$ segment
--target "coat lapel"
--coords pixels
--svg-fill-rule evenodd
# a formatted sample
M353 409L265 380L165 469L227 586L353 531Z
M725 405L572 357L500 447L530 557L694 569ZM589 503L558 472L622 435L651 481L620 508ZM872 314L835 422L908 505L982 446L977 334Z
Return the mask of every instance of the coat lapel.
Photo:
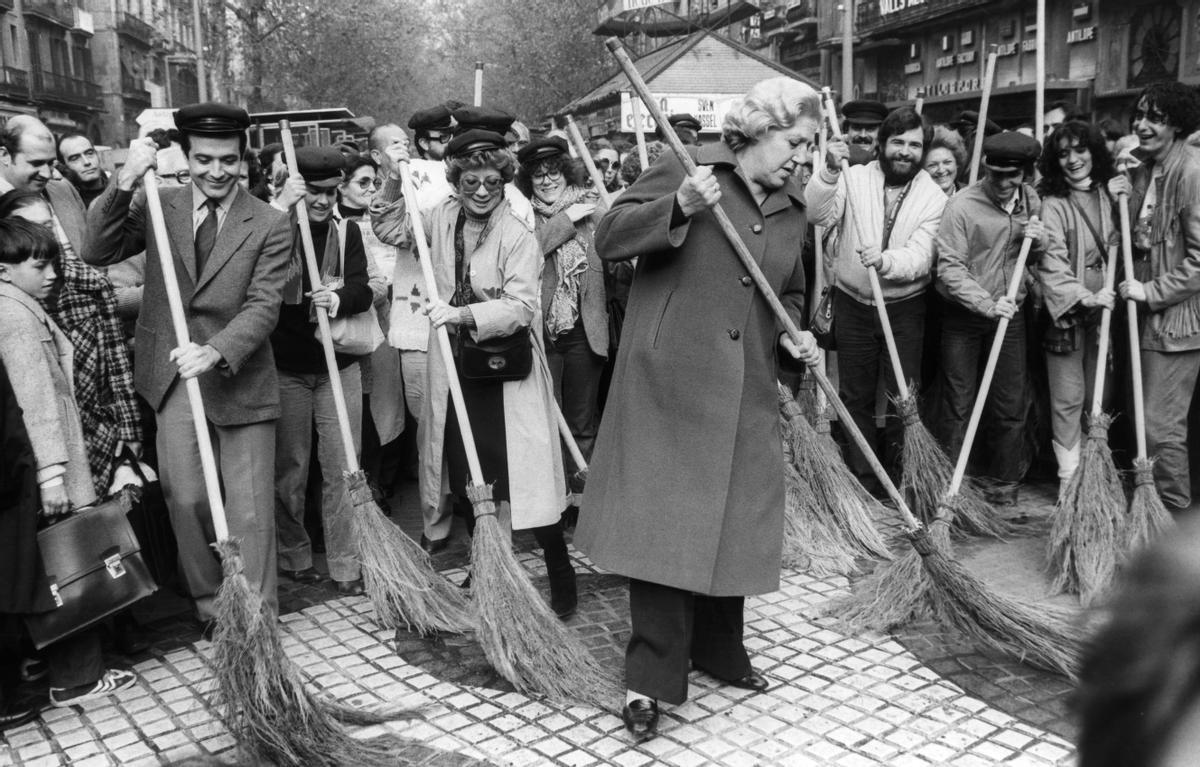
M196 278L194 246L192 212L190 207L191 195L191 187L185 187L165 199L166 205L164 211L170 243L171 253L176 265L177 275L181 265L191 285L195 284Z
M236 190L234 200L218 235L212 251L196 283L197 292L214 277L232 257L254 229L249 223L254 217L245 192L240 188Z

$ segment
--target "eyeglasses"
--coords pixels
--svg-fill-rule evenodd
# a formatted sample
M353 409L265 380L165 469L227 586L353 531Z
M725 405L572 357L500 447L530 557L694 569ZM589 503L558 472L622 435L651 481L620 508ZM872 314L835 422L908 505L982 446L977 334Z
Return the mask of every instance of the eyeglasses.
M1138 109L1133 112L1132 117L1132 122L1135 123L1145 120L1149 122L1161 125L1165 125L1168 119L1165 114L1155 109L1145 110Z
M181 185L189 183L191 179L189 170L181 170L174 173L156 174L159 181L166 182L175 182Z
M620 169L620 161L610 161L606 159L599 159L595 161L598 169L602 171L607 171L611 167L614 169Z
M482 183L487 192L494 193L502 188L504 184L504 180L497 176L490 176L483 179L482 180L474 176L467 176L460 179L459 185L463 193L471 194L478 190Z
M363 190L374 188L378 188L380 185L377 179L370 177L364 177L352 183L356 186Z
M436 143L447 143L451 140L451 136L448 134L429 134L426 138L430 141Z
M537 172L532 175L532 181L536 183L543 183L553 181L557 181L563 178L562 170L554 170L552 171L541 171Z

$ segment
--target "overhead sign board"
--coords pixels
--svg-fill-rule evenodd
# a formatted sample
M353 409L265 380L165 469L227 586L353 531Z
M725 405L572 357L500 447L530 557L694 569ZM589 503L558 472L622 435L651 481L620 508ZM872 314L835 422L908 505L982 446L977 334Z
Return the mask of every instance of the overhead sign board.
M664 115L687 113L697 118L701 125L701 133L710 134L719 133L725 116L733 103L741 98L743 94L651 94ZM621 92L621 130L625 132L635 132L630 93ZM644 107L640 111L643 124L642 128L644 133L653 133L656 125Z

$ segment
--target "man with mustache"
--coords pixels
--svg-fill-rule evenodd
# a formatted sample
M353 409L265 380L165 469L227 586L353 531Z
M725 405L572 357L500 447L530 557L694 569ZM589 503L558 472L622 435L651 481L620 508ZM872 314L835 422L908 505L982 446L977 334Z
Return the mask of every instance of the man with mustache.
M932 127L910 107L899 108L887 116L879 127L880 159L842 171L842 161L849 158L850 146L840 138L828 142L824 167L808 181L804 196L811 221L819 226L837 227L842 233L829 253L832 262L836 343L839 354L839 393L861 431L869 437L876 433L874 417L881 360L889 360L881 324L867 269L876 270L903 368L899 373L887 362L885 383L889 398L897 393L897 374L913 381L920 373L926 308L925 291L930 281L934 239L947 198L921 165L924 150L932 138ZM903 433L901 420L894 417L888 419L882 456L885 465L897 470ZM882 493L866 457L853 445L848 454L851 468L866 486Z
M888 115L888 111L885 105L877 101L869 100L854 100L844 104L842 108L843 118L843 131L849 144L872 153L876 152L879 146L879 134L881 124Z

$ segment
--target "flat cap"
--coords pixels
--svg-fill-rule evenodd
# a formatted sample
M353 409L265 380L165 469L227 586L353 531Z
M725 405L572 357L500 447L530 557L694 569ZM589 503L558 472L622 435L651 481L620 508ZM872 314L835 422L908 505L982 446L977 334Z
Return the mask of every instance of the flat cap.
M410 118L407 124L409 129L430 131L435 130L450 130L452 126L451 115L451 110L442 104L415 112Z
M181 132L204 135L225 135L238 133L247 130L251 123L249 115L244 108L213 102L186 105L177 110L174 118L176 126Z
M482 130L504 135L512 125L515 120L515 116L503 110L486 107L465 106L454 110L451 114L456 122L454 129L455 133L476 130Z
M346 166L346 157L336 146L305 146L297 148L296 155L298 169L306 184L323 188L335 186L343 181L343 172Z
M560 137L538 137L517 152L517 157L520 164L524 166L530 165L555 156L568 154L568 145L566 140Z
M686 113L673 114L668 116L667 121L673 127L689 129L699 132L702 126L697 118L690 114Z
M871 100L854 100L845 103L842 107L843 116L847 123L868 126L881 124L888 114L888 109L883 103Z
M455 135L447 145L446 153L447 157L463 157L476 152L507 148L507 143L503 135L493 131L478 129L472 129Z
M1003 131L983 139L984 166L999 170L1013 170L1022 168L1036 160L1040 154L1041 146L1037 140L1024 134L1012 131Z
M977 128L979 115L977 111L971 110L965 110L959 114L951 124L960 134L973 131ZM1001 126L988 118L985 123L984 136L990 136L1002 132Z

